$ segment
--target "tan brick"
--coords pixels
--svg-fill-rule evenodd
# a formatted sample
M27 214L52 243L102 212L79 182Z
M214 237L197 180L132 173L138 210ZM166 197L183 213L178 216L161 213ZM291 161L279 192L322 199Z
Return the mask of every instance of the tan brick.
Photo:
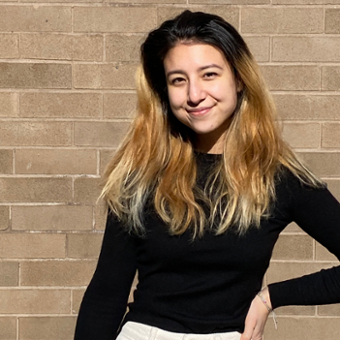
M102 233L98 233L94 234L67 234L67 257L72 258L93 258L97 259L99 255L101 247L103 235Z
M156 26L156 7L110 7L104 6L102 7L74 7L74 31L77 32L134 32L147 32Z
M265 333L265 339L286 340L295 340L299 339L318 340L323 339L332 340L336 340L339 338L340 328L340 323L338 318L329 318L292 317L288 318L278 318L279 326L277 330L276 330L272 322L267 322Z
M237 29L239 26L239 10L237 7L233 7L224 5L225 6L190 6L190 11L201 11L221 16L223 18ZM158 21L158 25L162 23L162 22L166 20L171 19L183 12L188 7L182 7L169 6L165 7L157 7Z
M71 88L72 74L71 65L66 64L36 63L0 63L0 88Z
M137 101L136 94L132 93L108 93L104 95L104 118L131 118L135 115L136 111L136 103Z
M18 43L18 35L16 34L0 34L0 58L18 58L19 56Z
M329 252L327 249L317 242L316 243L316 260L321 261L337 261L337 260L336 256Z
M36 0L33 2L42 3L78 3L100 3L98 2L102 3L104 1L102 0ZM26 3L28 2L29 3L33 1L31 0L20 0L21 2Z
M105 60L110 62L127 61L140 61L140 47L145 38L145 34L110 34L105 37Z
M113 150L101 150L100 153L100 174L103 174L104 170L113 156L115 151Z
M27 93L20 94L20 117L62 117L89 118L100 117L102 110L102 95L97 93L50 93L31 92Z
M272 0L272 4L283 5L312 5L327 4L325 5L334 4L339 4L339 0Z
M33 146L67 146L72 144L72 122L55 122L33 121L2 121L0 125L0 133L1 137L0 141L0 145L9 146L22 146L26 145Z
M76 60L103 61L103 35L80 35L58 34L40 33L42 34L22 34L20 37L20 50L21 58L55 59Z
M135 64L76 64L74 67L74 84L75 88L94 89L135 89L135 76L137 65Z
M334 9L326 8L325 11L325 33L339 34L340 32L340 19L339 21L340 15L340 9Z
M327 263L307 262L278 262L272 261L269 268L267 272L267 277L268 283L283 281L289 279L298 277L318 271L325 268L329 268L335 265L333 261L333 263L325 262Z
M279 66L262 66L261 69L264 77L268 85L271 90L320 90L321 86L321 69L316 66L291 66L281 65Z
M97 261L65 261L41 261L35 262L26 261L21 263L21 286L84 286L88 284L94 272Z
M74 199L76 203L79 203L94 204L97 200L101 191L101 183L99 178L88 178L85 177L81 178L76 178L74 184Z
M35 202L70 202L72 197L72 184L70 178L0 178L0 202L26 202L30 203Z
M161 24L166 20L168 20L172 19L187 9L189 9L187 7L167 6L161 7L161 6L157 8L157 26ZM191 6L190 9L191 11L195 11ZM201 10L203 11L210 12L203 9Z
M275 310L275 314L280 315L289 315L287 316L296 315L307 315L311 316L315 315L316 306L286 306L285 307L281 307Z
M322 89L327 91L340 91L340 67L336 67L330 66L328 67L322 67Z
M65 206L59 205L53 206L12 206L12 230L29 230L33 231L42 230L60 231L67 230L92 230L93 220L93 207L89 206L75 206L69 205Z
M321 176L340 176L340 153L328 153L314 152L312 153L300 153L300 155L304 161L308 166L316 175Z
M96 230L104 230L106 225L107 215L108 208L107 205L102 202L100 203L102 204L96 204L95 209L95 226L94 226Z
M313 116L318 119L317 114L321 114L319 112L315 112L312 108L312 97L305 95L299 95L275 94L273 97L275 102L280 119L298 120L305 119L309 119Z
M262 62L269 61L270 53L270 41L269 37L261 36L246 36L242 37L244 38L250 50L258 62Z
M8 289L4 290L0 290L0 314L51 314L70 313L70 291L68 290L28 289Z
M322 147L331 148L336 148L340 147L340 137L339 132L340 124L338 123L326 123L322 124Z
M325 316L340 316L340 304L335 304L333 305L325 305L319 306L317 307L318 311L318 315Z
M19 318L20 339L30 340L45 339L55 340L68 339L72 339L74 333L76 318L71 316L63 317L23 317Z
M97 154L96 150L86 149L88 150L74 149L58 149L20 149L16 151L16 160L15 165L16 173L21 174L96 174L97 170Z
M303 33L323 33L323 8L291 8L287 7L277 8L257 8L245 7L241 9L241 33L253 33L257 34L262 33L278 34Z
M270 0L190 0L190 3L195 4L212 4L210 5L221 4L230 5L230 4L234 5L241 4L253 5L260 4L269 4L270 2Z
M85 292L85 289L77 289L72 291L72 313L74 314L78 314L79 309Z
M23 234L15 233L9 234L5 233L1 235L0 242L0 258L22 258L26 259L31 258L37 258L41 259L50 258L65 258L65 251L66 239L65 235L57 234Z
M72 7L52 6L1 6L0 17L0 31L3 32L71 32L72 28Z
M189 0L133 0L135 1L127 0L115 0L115 3L122 3L131 4L133 1L133 4L187 4L187 1ZM104 2L109 2L109 0L104 0ZM191 2L193 1L191 0L190 0Z
M328 188L332 194L336 199L340 201L340 181L338 180L328 179L326 180Z
M283 123L283 136L285 140L289 143L291 147L296 148L316 148L320 147L321 137L321 128L320 124L316 123Z
M126 122L75 122L75 144L79 146L118 146L119 144L125 136L130 123Z
M17 286L19 282L19 263L17 262L0 262L0 286Z
M3 174L8 174L13 173L13 150L5 149L0 149L0 173Z
M314 120L338 120L340 117L340 96L334 95L289 95L275 94L274 97L278 110L279 114L282 119L297 120L305 119Z
M0 93L0 117L14 117L18 115L18 94L14 93Z
M292 235L282 234L279 238L274 248L273 254L272 258L282 260L313 260L313 240L310 236L306 235Z
M16 318L8 317L0 317L0 339L7 340L16 340L17 338L17 322Z
M136 289L138 282L138 273L136 273L136 274L133 281L130 291L130 293L128 299L128 303L129 303L133 302L134 298L134 292Z
M9 229L10 227L9 211L9 207L5 206L0 206L0 231L3 231Z
M340 61L340 37L314 36L309 37L303 36L282 36L278 37L273 37L272 48L272 61L298 61L317 62L321 61L328 62L333 62Z
M283 231L283 234L288 233L292 233L307 234L294 222L293 222L288 225L287 226Z

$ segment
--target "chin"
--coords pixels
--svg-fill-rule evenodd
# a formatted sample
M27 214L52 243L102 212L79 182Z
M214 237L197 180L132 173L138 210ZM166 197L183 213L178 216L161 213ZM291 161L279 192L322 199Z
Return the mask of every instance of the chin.
M191 127L191 128L196 134L204 136L204 135L208 135L212 133L215 133L213 132L217 130L213 128L199 128Z

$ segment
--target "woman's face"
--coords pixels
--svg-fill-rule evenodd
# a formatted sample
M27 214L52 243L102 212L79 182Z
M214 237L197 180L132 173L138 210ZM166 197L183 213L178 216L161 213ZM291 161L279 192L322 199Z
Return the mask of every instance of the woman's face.
M221 153L223 150L223 137L229 125L231 116L235 110L237 103L237 94L238 90L234 75L228 63L221 52L211 45L195 43L191 44L180 43L169 51L164 60L164 65L170 105L173 113L177 119L190 128L197 134L196 146L200 151L215 153Z

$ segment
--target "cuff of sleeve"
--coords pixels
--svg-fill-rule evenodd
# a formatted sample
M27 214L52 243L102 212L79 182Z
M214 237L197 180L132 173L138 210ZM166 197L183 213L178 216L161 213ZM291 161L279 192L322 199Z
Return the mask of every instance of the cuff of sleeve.
M281 282L277 283L269 284L268 287L272 308L273 309L275 309L279 307L286 306L291 304L291 302L285 293L285 291L284 282Z

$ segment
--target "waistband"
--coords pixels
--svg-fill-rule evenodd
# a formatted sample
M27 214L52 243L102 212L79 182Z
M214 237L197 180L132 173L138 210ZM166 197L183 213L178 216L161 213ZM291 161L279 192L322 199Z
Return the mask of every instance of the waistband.
M135 322L128 321L123 327L116 340L239 340L241 335L239 332L233 332L215 333L205 334L181 333L166 331L159 328Z

